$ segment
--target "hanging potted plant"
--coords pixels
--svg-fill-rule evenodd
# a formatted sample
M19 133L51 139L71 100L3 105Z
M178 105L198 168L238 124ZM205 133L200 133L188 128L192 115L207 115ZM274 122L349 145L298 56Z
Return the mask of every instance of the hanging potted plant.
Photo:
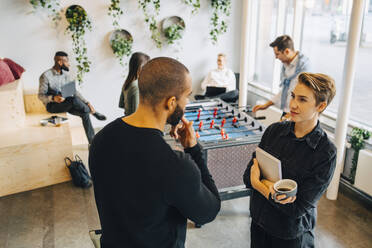
M75 55L75 60L77 64L77 78L80 84L82 82L84 74L90 71L90 65L91 63L88 58L87 53L87 49L85 40L84 36L87 30L92 30L91 21L90 21L86 12L81 6L77 5L73 5L68 7L66 11L66 17L68 24L67 29L66 27L66 32L70 34L72 39L73 45L73 51Z
M151 33L151 38L155 43L158 48L161 48L162 44L160 37L160 34L157 23L156 18L159 14L160 10L160 0L138 0L139 5L143 12L145 17L145 22L149 25L149 29ZM151 14L149 10L149 8L153 8L153 13ZM153 6L148 6L151 5Z
M113 17L113 24L114 28L118 28L119 26L119 21L122 14L123 16L124 11L121 9L120 4L120 0L111 0L111 3L108 9L108 15Z
M33 7L36 10L40 8L46 9L48 13L48 16L52 18L52 22L53 21L56 27L61 19L61 14L60 16L61 8L59 2L59 0L30 0L30 3Z
M110 42L113 52L115 55L119 60L121 65L125 66L124 62L124 58L125 56L129 56L132 52L132 48L133 40L132 36L128 31L121 29L120 30L116 30L112 33L110 38Z
M231 0L211 0L211 4L213 9L213 12L211 20L211 25L212 27L209 34L213 44L216 44L218 41L218 36L222 35L222 34L226 33L227 29L227 22L226 17L230 16L231 6Z
M196 14L199 11L200 7L200 0L183 0L184 3L192 7L192 14Z
M182 39L183 33L185 29L185 23L181 17L176 16L172 16L167 18L162 21L162 31L166 39L168 44L173 44L178 40Z

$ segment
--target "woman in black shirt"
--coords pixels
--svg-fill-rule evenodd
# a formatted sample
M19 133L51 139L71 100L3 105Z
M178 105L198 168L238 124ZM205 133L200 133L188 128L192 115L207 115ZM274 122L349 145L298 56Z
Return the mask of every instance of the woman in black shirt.
M266 130L259 145L259 147L281 160L283 179L291 179L296 181L298 186L297 196L283 200L284 196L278 196L279 204L272 199L273 192L273 182L261 178L257 160L254 154L244 174L244 182L246 186L254 188L251 200L250 209L252 218L251 231L251 248L290 247L302 248L314 247L314 236L313 231L316 223L317 203L329 185L335 168L336 160L336 148L319 125L318 117L330 103L336 92L333 79L323 74L301 73L298 78L298 83L291 93L290 109L291 121L275 123L269 126Z

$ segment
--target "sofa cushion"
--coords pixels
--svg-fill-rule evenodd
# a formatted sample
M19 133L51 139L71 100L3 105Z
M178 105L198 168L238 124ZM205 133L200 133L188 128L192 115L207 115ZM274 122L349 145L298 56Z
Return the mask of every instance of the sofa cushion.
M0 86L15 81L14 75L13 74L7 63L1 59L0 60Z

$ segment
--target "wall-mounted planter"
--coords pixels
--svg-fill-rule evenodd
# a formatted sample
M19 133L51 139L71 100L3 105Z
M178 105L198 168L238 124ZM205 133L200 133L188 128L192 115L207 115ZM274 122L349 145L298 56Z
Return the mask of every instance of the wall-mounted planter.
M161 30L169 45L170 44L174 44L175 41L178 40L182 39L184 33L185 27L185 23L184 21L181 17L177 16L172 16L162 20L161 26Z
M120 62L121 65L124 66L123 60L125 56L130 56L132 52L133 37L132 36L127 30L121 29L117 29L112 32L109 39L110 45L116 57L119 58Z
M87 48L84 36L87 30L92 30L91 22L84 8L79 5L70 5L66 10L65 14L68 24L67 29L66 27L66 32L70 34L72 39L73 45L73 50L75 54L75 58L77 65L77 78L80 84L83 80L84 73L90 72L90 65L91 63L88 58L87 53Z

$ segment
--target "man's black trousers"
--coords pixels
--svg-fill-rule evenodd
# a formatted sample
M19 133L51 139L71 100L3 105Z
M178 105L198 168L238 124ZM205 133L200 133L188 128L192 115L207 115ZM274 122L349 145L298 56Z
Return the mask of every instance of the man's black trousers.
M51 113L58 113L67 112L73 115L81 116L83 125L89 144L90 144L94 136L94 130L91 123L90 116L89 116L91 111L88 105L85 103L79 98L74 96L75 97L67 97L64 101L60 103L52 102L48 103L46 107L47 111Z

